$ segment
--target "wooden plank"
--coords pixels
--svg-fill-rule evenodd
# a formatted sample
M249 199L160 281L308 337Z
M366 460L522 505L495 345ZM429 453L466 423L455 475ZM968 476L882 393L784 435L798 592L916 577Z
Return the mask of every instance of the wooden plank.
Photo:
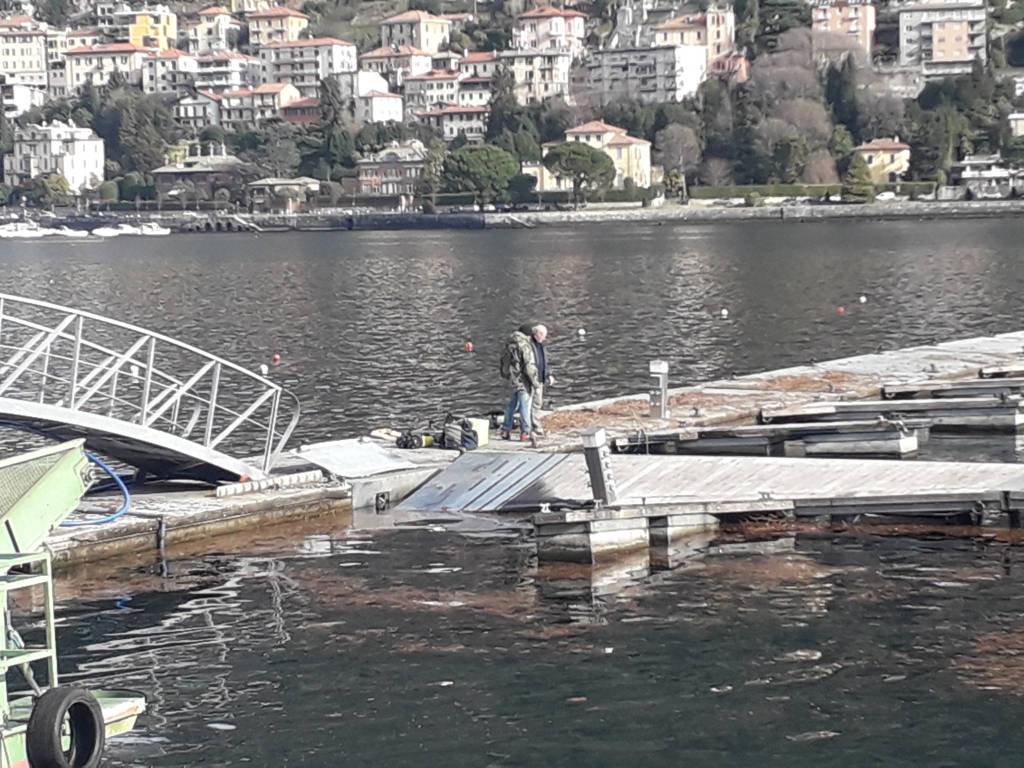
M884 384L882 390L884 399L921 398L976 397L982 396L1020 395L1024 389L1024 378L993 378L950 381L936 381L901 384Z

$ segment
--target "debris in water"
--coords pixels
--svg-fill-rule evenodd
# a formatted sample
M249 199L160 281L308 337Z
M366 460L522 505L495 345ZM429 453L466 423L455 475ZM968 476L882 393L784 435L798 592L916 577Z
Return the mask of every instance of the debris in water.
M214 730L223 731L231 731L236 730L236 726L232 724L227 723L215 722L207 723L207 727Z
M859 297L859 303L863 304L867 303L867 298L864 294Z
M838 732L824 730L791 735L787 735L786 738L791 741L800 743L805 742L809 742L833 738L840 735Z
M714 686L710 688L711 692L716 693L727 693L732 691L733 687L730 685L723 685L721 686Z
M727 308L723 308L720 310L720 314L721 318L726 319L728 318L730 313L728 309Z
M803 649L784 654L780 658L780 660L787 661L816 661L821 659L822 655L821 651L813 650L803 650Z
M585 696L574 696L566 699L566 703L571 704L578 704L587 702L588 698Z
M609 655L613 653L615 648L611 647L605 647L604 650L604 654Z

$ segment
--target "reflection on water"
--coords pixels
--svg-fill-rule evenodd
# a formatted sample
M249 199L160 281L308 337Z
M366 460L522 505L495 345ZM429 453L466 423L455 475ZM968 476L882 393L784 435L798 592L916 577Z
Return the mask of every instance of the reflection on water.
M105 313L165 332L255 368L279 351L285 360L272 374L298 393L305 405L300 440L350 435L384 423L405 424L456 409L487 410L503 402L503 386L496 373L499 345L510 329L534 317L551 326L551 358L560 382L548 395L556 404L648 389L647 360L668 359L675 384L956 337L1019 330L1024 276L1018 258L1020 222L1013 220L799 224L755 223L690 226L621 225L514 231L316 233L172 237L105 242L101 244L0 243L0 258L10 291ZM466 339L474 340L476 353L462 352ZM723 305L731 311L726 321L718 313Z
M61 632L67 680L145 690L152 707L133 736L111 746L111 766L342 765L623 765L811 765L995 765L1020 746L1013 714L1024 690L1017 556L1004 540L817 534L703 537L596 569L536 563L530 543L420 529L311 531L286 547L281 539L249 549L263 554L176 557L159 587L127 597L84 597L63 606ZM149 579L141 570L124 575L128 585Z

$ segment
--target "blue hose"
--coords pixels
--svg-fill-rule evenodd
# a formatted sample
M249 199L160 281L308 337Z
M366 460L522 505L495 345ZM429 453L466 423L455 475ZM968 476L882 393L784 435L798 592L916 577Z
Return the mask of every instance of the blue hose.
M99 467L110 477L121 492L123 501L121 507L113 513L100 518L94 518L87 520L66 520L61 523L61 527L70 527L103 524L111 522L118 519L128 512L131 502L131 495L122 478L108 465L104 461L94 454L86 452L87 458Z

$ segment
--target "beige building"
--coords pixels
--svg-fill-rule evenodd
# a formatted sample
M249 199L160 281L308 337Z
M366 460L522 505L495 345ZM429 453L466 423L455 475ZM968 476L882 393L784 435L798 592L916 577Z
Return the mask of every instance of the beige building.
M163 49L176 46L178 30L176 14L164 5L148 6L136 10L124 5L113 12L113 35L115 41L128 43L140 47Z
M410 46L429 54L436 54L449 40L452 22L448 19L417 10L402 13L384 20L381 24L381 39L383 47Z
M735 15L731 6L713 3L705 11L682 13L655 26L653 32L653 46L700 46L706 48L708 68L718 58L733 53L735 46Z
M696 94L707 75L706 47L699 45L666 45L643 48L616 48L592 52L584 65L587 98L589 102L603 104L622 99L635 99L650 103L678 102Z
M897 139L879 138L858 146L853 150L864 159L870 170L873 181L877 184L892 182L899 180L909 169L911 153L910 147Z
M146 94L165 93L185 93L193 88L198 70L198 63L195 56L172 48L150 52L145 60L142 79L142 89Z
M500 64L504 65L511 73L514 81L514 92L518 103L524 105L541 102L549 98L558 97L569 101L569 88L572 57L568 51L556 50L524 50L501 51L498 55Z
M476 77L493 78L496 73L500 63L496 53L492 52L468 52L459 62L459 71L470 77Z
M548 6L542 6L525 12L518 16L513 29L513 47L520 49L551 49L568 50L574 58L579 58L585 50L586 28L585 30L586 14L570 9L558 9Z
M220 126L220 96L211 92L199 90L193 95L187 95L180 98L175 105L175 117L177 122L185 128L189 129L193 135L197 135L208 126Z
M627 178L632 179L637 187L648 188L653 182L650 142L629 136L624 129L599 121L592 121L566 131L565 142L553 142L544 144L544 154L561 143L580 142L605 152L612 160L616 173L612 186L617 189L623 188ZM537 191L573 190L572 179L555 176L541 163L529 163L523 165L523 172L537 177Z
M283 6L278 6L265 10L248 13L246 17L249 29L249 43L254 46L261 46L273 43L298 40L301 34L309 26L309 17L302 13Z
M231 0L229 6L231 13L242 16L256 12L268 10L275 4L270 0Z
M74 92L89 84L100 86L107 84L113 74L118 73L129 83L141 85L145 63L151 51L129 43L113 43L70 49L65 54L67 87L69 92Z
M234 51L216 51L196 56L197 70L195 80L195 87L219 93L228 90L234 90L256 85L260 82L261 68L260 59Z
M38 176L61 175L66 179L72 192L77 193L96 186L104 179L105 150L103 141L89 128L79 128L71 122L66 124L54 120L51 124L29 125L15 130L13 151L3 158L4 183L10 186L17 186Z
M827 32L844 36L855 40L870 62L872 52L876 22L876 10L872 0L815 0L812 10L812 29L816 31Z
M364 124L375 123L402 122L404 115L403 97L401 95L378 91L370 91L364 95L355 97L354 112L356 121Z
M404 81L405 104L411 110L423 110L437 105L448 104L454 104L459 102L460 82L465 77L458 72L447 70L435 70L424 74L413 76L407 76Z
M255 88L227 91L220 95L220 123L225 130L232 131L251 129L259 122L279 117L282 107L301 99L301 94L292 84L266 83Z
M929 0L899 7L900 52L899 64L904 67L919 67L927 77L943 77L969 73L975 60L987 61L987 8L985 0Z

